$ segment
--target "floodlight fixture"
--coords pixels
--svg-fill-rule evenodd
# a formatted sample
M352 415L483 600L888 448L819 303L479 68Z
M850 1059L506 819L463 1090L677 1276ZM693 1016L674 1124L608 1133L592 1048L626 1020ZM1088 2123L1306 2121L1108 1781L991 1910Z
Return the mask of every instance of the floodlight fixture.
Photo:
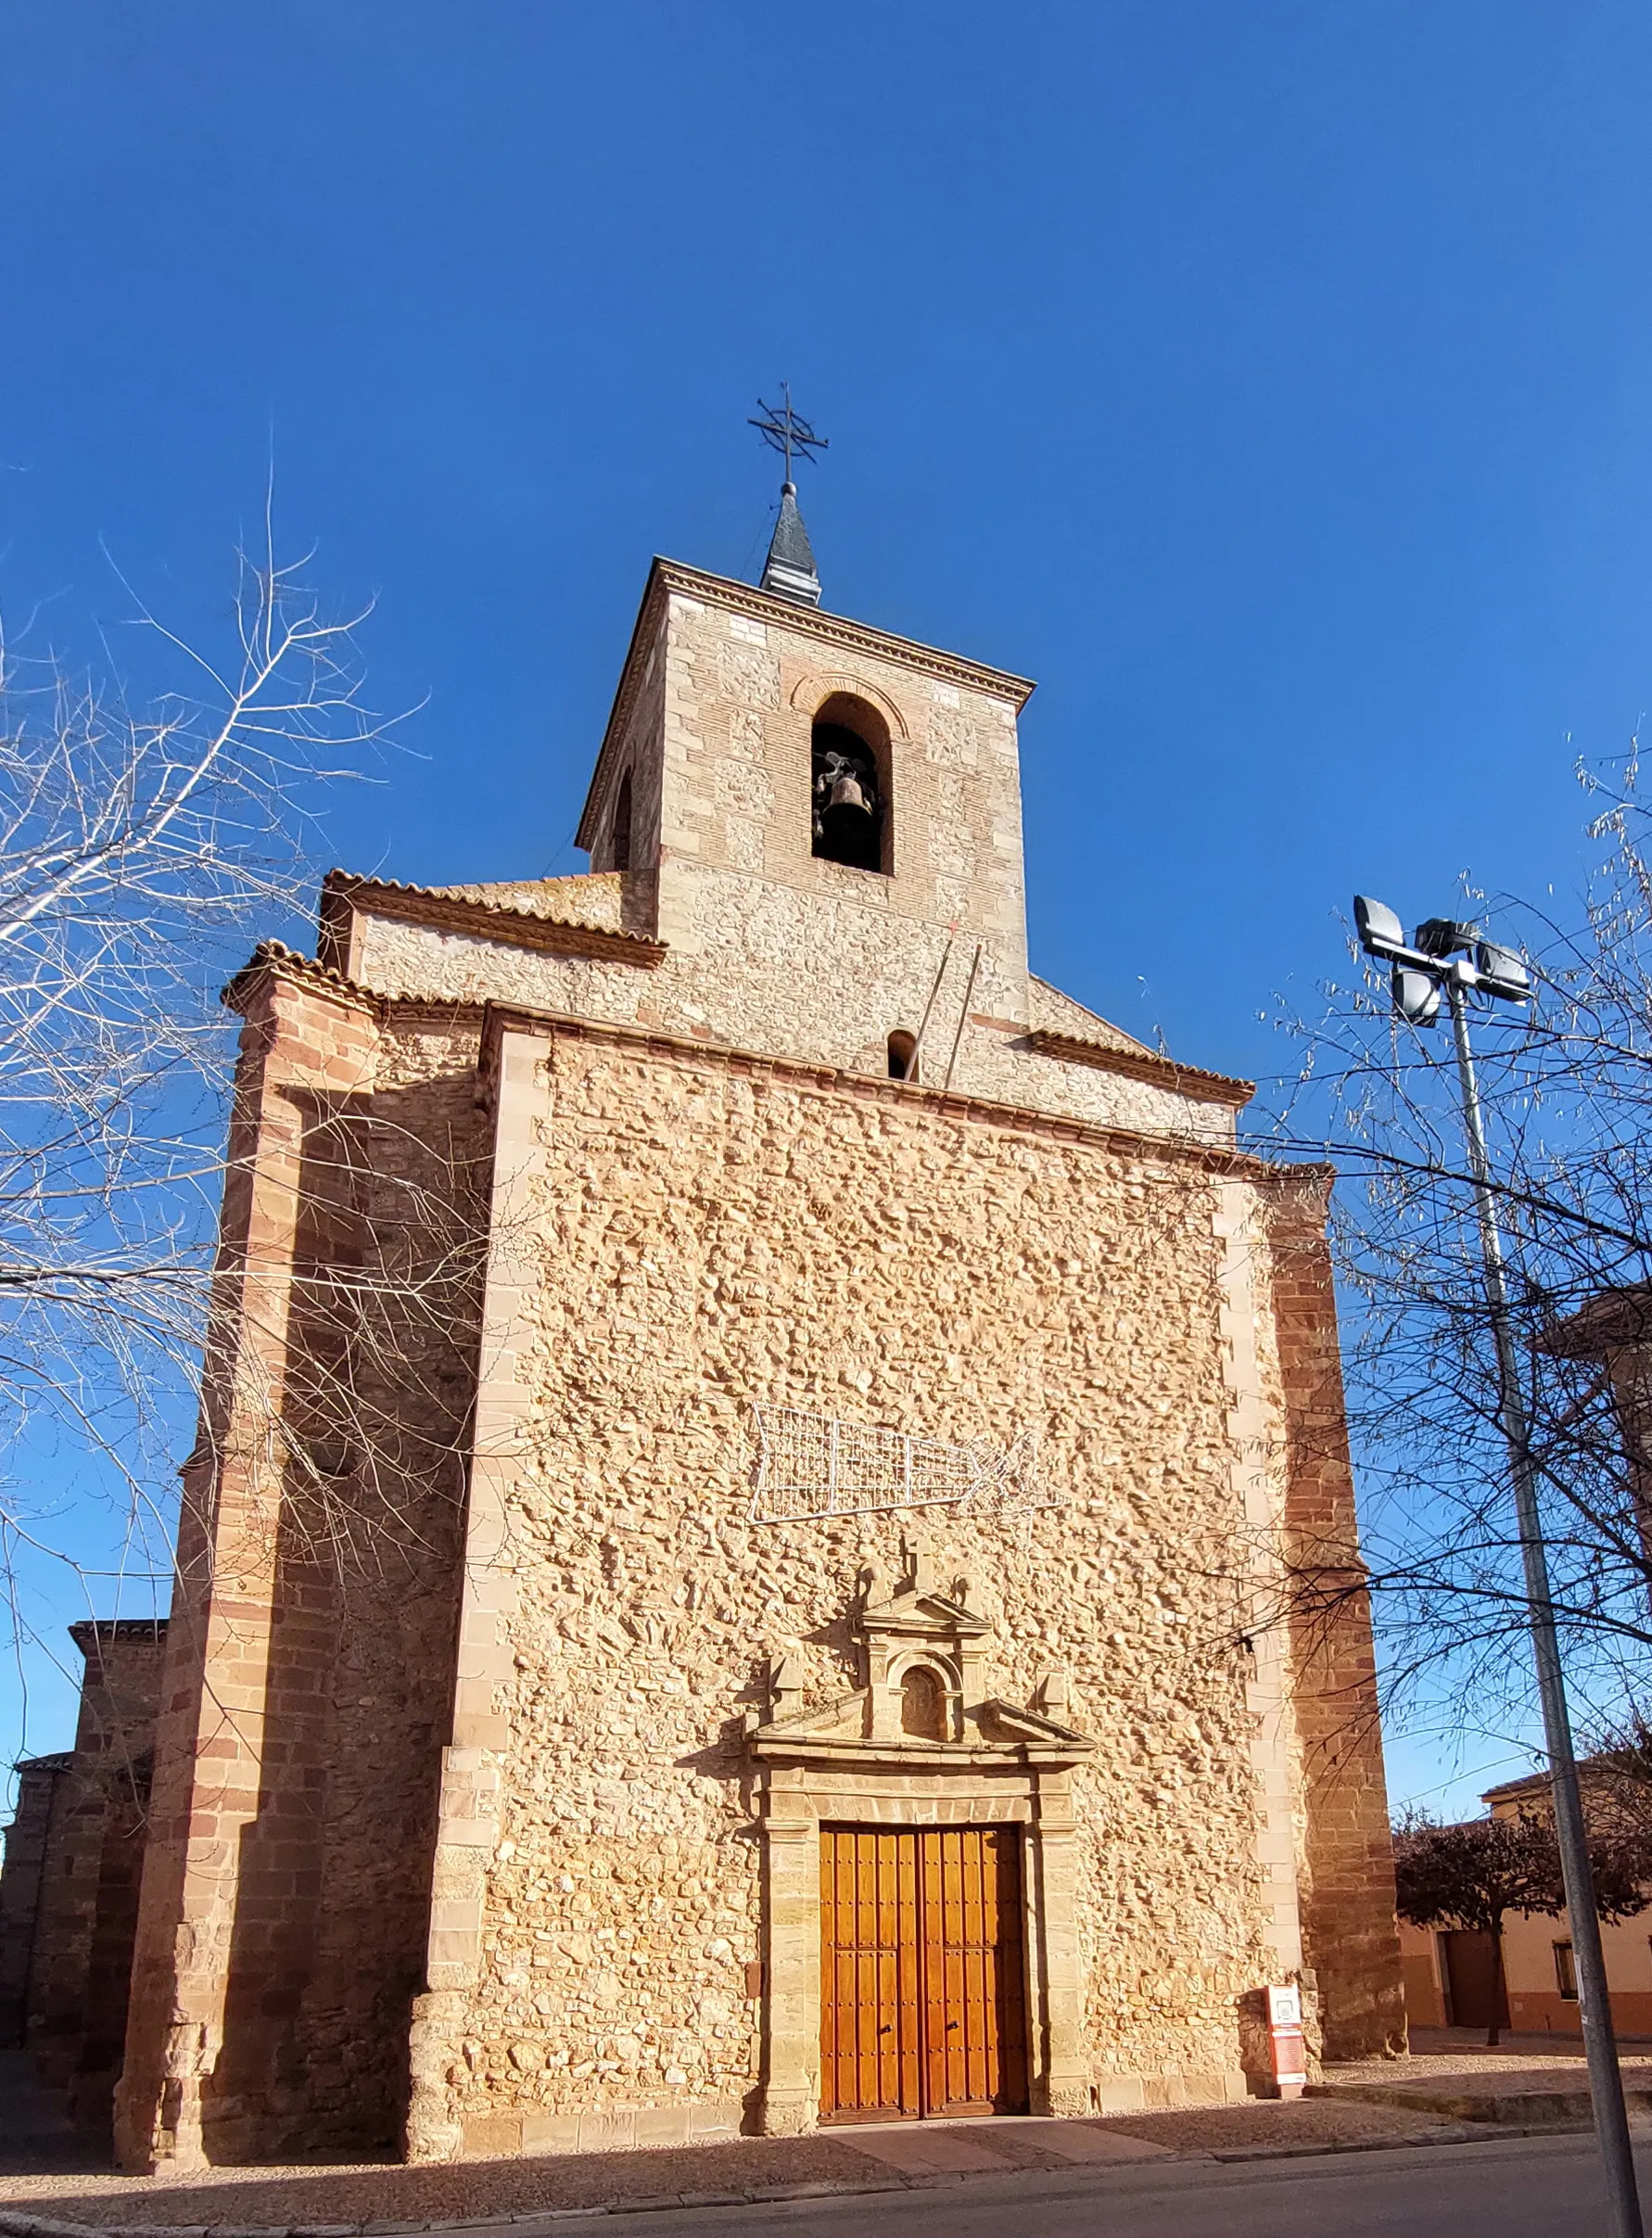
M1380 902L1364 896L1355 896L1353 902L1354 916L1362 945L1368 953L1379 957L1407 947L1401 920L1394 911Z
M1394 1007L1412 1025L1429 1028L1437 1021L1442 1002L1442 986L1431 973L1395 963L1391 983Z
M1425 955L1443 959L1457 953L1472 950L1480 941L1480 929L1474 925L1444 918L1431 918L1418 926L1415 935L1415 947Z
M1405 964L1427 971L1434 968L1430 958L1407 941L1403 924L1397 913L1384 904L1369 896L1356 896L1353 904L1356 925L1364 950L1379 960Z
M1531 999L1531 988L1529 968L1517 951L1496 943L1480 940L1474 950L1474 965L1479 987L1504 999L1521 1001Z
M1369 896L1355 896L1353 905L1355 922L1365 952L1393 966L1391 983L1395 1010L1414 1025L1431 1026L1440 1013L1440 988L1479 993L1507 1001L1529 1001L1532 995L1530 970L1516 949L1485 939L1478 925L1446 918L1431 918L1418 925L1408 945L1401 919L1391 908ZM1433 982L1436 998L1428 1001L1422 981Z

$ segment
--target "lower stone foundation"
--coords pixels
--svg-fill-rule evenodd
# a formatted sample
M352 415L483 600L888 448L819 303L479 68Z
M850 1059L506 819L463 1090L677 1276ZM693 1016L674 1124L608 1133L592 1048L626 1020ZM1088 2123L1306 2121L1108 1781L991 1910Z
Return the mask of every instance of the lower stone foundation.
M731 2139L743 2133L743 2108L738 2102L699 2102L676 2106L591 2108L577 2114L506 2115L475 2117L464 2124L460 2156L464 2159L492 2158L518 2155L553 2155L704 2144Z
M724 2142L753 2130L740 2102L696 2102L679 2106L592 2108L578 2114L480 2117L464 2123L459 2157L465 2160L612 2151L657 2149ZM1243 2069L1235 2068L1216 2075L1169 2073L1157 2076L1118 2076L1092 2087L1081 2115L1121 2115L1244 2103L1254 2093ZM794 2134L811 2134L818 2125L811 2121Z

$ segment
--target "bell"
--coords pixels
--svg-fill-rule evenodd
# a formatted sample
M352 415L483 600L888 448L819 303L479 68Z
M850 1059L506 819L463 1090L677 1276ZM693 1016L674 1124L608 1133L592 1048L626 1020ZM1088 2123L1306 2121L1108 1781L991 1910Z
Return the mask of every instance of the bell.
M832 809L847 807L870 814L870 807L858 780L852 772L845 771L837 777L831 794L829 805Z

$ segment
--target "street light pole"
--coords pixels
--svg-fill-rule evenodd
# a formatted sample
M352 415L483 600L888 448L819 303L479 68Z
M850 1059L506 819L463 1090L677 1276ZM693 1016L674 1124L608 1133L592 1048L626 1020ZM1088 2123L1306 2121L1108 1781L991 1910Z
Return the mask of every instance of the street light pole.
M1614 2238L1643 2238L1643 2226L1607 1979L1590 1857L1539 1508L1537 1478L1509 1312L1504 1254L1470 1043L1467 987L1455 968L1445 978L1478 1216L1486 1296L1497 1356L1501 1426L1507 1443L1557 1828L1597 2143L1607 2181Z
M1509 1308L1505 1257L1469 1034L1468 996L1472 991L1512 1001L1530 999L1530 975L1515 952L1482 940L1474 927L1431 919L1406 944L1395 913L1366 897L1355 897L1356 921L1366 953L1391 962L1394 1006L1416 1025L1430 1027L1439 1013L1442 991L1449 1007L1480 1242L1484 1287L1497 1359L1500 1426L1507 1445L1539 1692L1597 2143L1607 2183L1612 2238L1644 2238L1558 1639L1539 1506L1538 1482Z

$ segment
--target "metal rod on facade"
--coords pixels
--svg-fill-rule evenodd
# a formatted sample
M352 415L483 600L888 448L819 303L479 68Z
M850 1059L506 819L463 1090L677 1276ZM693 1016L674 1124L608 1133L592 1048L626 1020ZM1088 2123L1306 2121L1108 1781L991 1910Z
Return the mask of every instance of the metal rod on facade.
M955 1035L943 1085L943 1093L950 1089L963 1034L970 1016L970 1010L983 953L984 943L977 942L967 982L957 1031Z
M939 966L921 1016L909 1063L908 1077L915 1081L921 1080L920 1064L923 1043L933 1011L951 955L956 936L957 927L955 922L948 929L948 934Z
M1486 1294L1497 1355L1501 1424L1508 1447L1565 1892L1571 1930L1580 2015L1586 2054L1596 2138L1607 2181L1613 2238L1643 2238L1643 2225L1606 1976L1594 1885L1538 1501L1537 1478L1509 1312L1504 1256L1469 1036L1466 989L1454 970L1445 974L1477 1208Z

